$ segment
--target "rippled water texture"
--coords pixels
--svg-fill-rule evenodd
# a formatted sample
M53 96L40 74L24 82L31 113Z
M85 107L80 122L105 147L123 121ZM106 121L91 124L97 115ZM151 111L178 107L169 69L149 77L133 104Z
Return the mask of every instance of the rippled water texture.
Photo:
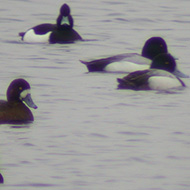
M189 52L190 44L190 14L189 10L190 0L151 0L133 1L121 0L117 1L113 0L80 1L76 0L66 1L70 6L75 22L75 28L86 41L63 45L57 44L52 45L46 44L28 44L20 41L17 34L37 24L55 21L60 7L64 2L59 0L30 0L26 1L20 0L8 0L0 2L0 41L1 45L0 56L1 71L0 82L0 97L4 100L7 87L12 80L19 77L23 77L31 84L33 100L38 105L38 109L33 111L35 120L32 124L22 125L0 125L0 170L4 177L5 182L0 188L7 190L31 190L44 188L54 190L108 190L112 189L123 190L190 190L190 184L190 103L189 99L190 91L190 79L183 79L187 86L185 90L166 92L137 92L128 90L117 90L116 78L125 76L121 74L87 73L87 69L78 61L87 57L95 58L101 55L113 55L118 53L133 52L140 53L145 40L152 36L161 36L166 40L169 47L169 51L177 58L180 69L187 74L190 74Z

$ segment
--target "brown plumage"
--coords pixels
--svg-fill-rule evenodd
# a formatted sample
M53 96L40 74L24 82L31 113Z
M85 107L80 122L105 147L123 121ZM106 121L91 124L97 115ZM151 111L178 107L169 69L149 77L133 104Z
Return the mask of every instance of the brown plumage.
M7 90L7 101L1 100L0 101L0 124L7 123L18 123L30 122L34 120L33 114L32 113L28 107L23 103L23 101L29 106L35 109L38 107L33 103L29 92L30 88L30 87L29 83L23 79L17 79L13 81L12 81Z

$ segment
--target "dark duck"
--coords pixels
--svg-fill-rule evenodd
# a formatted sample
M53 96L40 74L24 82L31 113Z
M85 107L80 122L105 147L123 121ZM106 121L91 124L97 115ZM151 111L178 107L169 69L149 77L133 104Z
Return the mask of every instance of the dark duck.
M136 70L141 70L148 69L151 63L151 62L155 56L160 54L161 53L167 53L168 51L167 45L164 39L160 37L150 37L144 44L141 54L135 53L125 53L112 56L108 57L104 57L99 59L94 59L86 61L80 61L84 64L85 64L89 72L123 72L127 73L132 72Z
M73 29L74 23L74 21L71 15L70 7L66 4L63 4L60 9L60 12L58 16L55 24L46 23L35 26L29 29L25 32L23 32L19 33L19 35L23 41L30 43L43 43L47 42L52 43L69 43L73 42L77 40L82 40L82 38L78 33L77 31Z
M7 90L7 101L3 100L0 100L0 124L13 123L26 123L34 121L34 118L32 113L28 107L27 106L31 107L32 108L37 109L37 107L34 103L31 97L30 86L28 82L26 80L19 78L20 79L16 79L11 82Z
M166 90L174 88L183 87L187 86L185 84L179 77L183 76L184 74L178 70L176 62L172 55L168 53L164 53L156 56L153 60L149 69L132 72L123 78L118 78L117 80L119 84L118 83L118 88L121 89L142 90Z

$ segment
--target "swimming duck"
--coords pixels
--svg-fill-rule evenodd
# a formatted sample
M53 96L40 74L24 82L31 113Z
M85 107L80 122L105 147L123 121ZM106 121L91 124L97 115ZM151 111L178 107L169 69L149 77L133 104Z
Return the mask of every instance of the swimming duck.
M183 73L180 72L177 68L177 66L175 60L171 54L165 53L164 54L160 54L155 57L152 62L150 69L143 70L130 73L122 79L118 78L117 80L119 83L118 88L121 89L143 90L166 90L171 88L184 87L185 87L185 85L183 81L179 78L182 74L183 77Z
M125 53L113 56L100 59L98 59L90 61L81 61L82 63L86 65L90 73L91 72L96 72L100 71L109 72L132 72L136 70L143 70L149 68L150 65L153 58L157 55L161 53L166 53L168 52L167 45L164 39L160 37L150 37L145 43L142 49L142 51L141 55L136 53Z
M0 174L0 183L4 183L4 179L1 173Z
M23 41L31 43L31 42L35 42L39 43L43 42L56 43L66 43L73 42L77 40L82 40L82 37L73 29L74 23L73 19L70 13L70 8L67 4L63 4L60 9L60 12L56 21L56 24L52 24L46 23L35 26L29 29L25 32L23 32L19 33L19 35Z
M30 107L36 109L37 109L37 107L34 103L31 97L30 89L30 85L29 84L26 80L19 78L20 79L16 79L11 82L7 90L7 101L1 100L0 101L0 124L7 123L20 123L33 121L34 119L33 115L29 108L22 102L24 102Z

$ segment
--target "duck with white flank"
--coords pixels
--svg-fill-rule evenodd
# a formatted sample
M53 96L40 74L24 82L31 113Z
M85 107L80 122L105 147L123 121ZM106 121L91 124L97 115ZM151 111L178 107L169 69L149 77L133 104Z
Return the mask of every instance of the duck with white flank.
M82 40L82 37L73 29L74 23L73 19L70 13L70 9L68 5L67 4L63 4L60 9L60 12L57 19L56 24L54 24L46 23L35 26L29 29L25 32L23 32L19 33L19 35L23 41L31 43L41 43L45 42L54 43L68 43L73 42L77 40Z
M177 68L177 66L175 60L172 56L171 54L166 53L158 55L154 58L150 67L150 69L142 70L129 73L128 75L121 79L119 78L117 79L119 84L118 87L120 89L144 90L167 90L173 88L181 87L185 87L184 83L179 77L183 76L184 74L180 72Z
M89 72L102 72L100 71L107 72L123 72L127 73L132 72L136 70L141 70L148 69L150 66L152 60L155 56L160 54L161 53L168 53L167 45L164 39L160 37L152 37L146 41L142 49L142 51L141 55L137 53L125 53L109 57L98 59L87 61L80 61L87 66Z

